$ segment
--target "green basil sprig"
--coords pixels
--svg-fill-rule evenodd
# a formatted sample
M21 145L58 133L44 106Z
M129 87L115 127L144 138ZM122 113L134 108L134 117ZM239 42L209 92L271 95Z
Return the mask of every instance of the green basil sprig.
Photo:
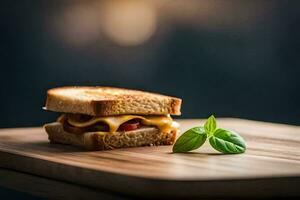
M196 149L202 146L205 142L208 137L211 146L218 151L227 154L233 154L244 153L246 149L245 141L240 135L232 131L223 129L217 128L216 118L212 114L207 120L204 126L195 127L188 130L179 137L173 147L173 153L181 153L191 151Z

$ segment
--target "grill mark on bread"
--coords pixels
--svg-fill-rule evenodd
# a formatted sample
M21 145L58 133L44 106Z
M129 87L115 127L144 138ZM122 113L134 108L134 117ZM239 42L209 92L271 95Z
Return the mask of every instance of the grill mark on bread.
M92 111L96 114L94 115L103 116L109 116L110 114L110 110L112 109L114 102L113 100L100 101L96 101L94 99L91 103L94 110Z

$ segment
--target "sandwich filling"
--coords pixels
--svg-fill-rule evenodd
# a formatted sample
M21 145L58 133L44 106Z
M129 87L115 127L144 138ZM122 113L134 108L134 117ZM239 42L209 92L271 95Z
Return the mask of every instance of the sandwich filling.
M69 133L80 134L87 132L104 132L108 133L123 132L135 130L147 126L152 126L156 127L161 131L167 133L171 132L173 130L178 128L178 123L174 122L170 115L149 116L129 115L105 116L106 117L95 116L91 116L79 114L62 114L58 119L59 122L63 124L64 130Z

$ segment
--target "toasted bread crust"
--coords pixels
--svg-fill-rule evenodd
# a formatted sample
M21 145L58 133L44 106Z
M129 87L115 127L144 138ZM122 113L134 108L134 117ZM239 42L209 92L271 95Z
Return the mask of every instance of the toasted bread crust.
M54 143L69 144L77 146L82 147L88 150L106 150L118 148L133 147L147 146L158 145L172 145L176 138L177 131L175 130L169 133L165 133L154 127L145 127L137 130L125 132L117 132L112 134L108 133L104 134L100 134L96 132L89 132L82 134L74 134L64 131L62 124L58 122L47 124L44 127L48 135L50 141Z
M77 113L95 116L103 116L127 114L150 115L167 115L165 114L177 115L181 115L180 109L182 100L178 98L152 93L135 90L123 89L124 88L102 87L61 87L59 88L55 88L48 90L45 108L47 110L68 113Z

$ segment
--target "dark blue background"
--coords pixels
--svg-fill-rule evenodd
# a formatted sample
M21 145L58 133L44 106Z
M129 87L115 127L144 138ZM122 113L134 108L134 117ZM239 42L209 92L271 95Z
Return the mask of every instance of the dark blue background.
M100 45L96 43L90 44L82 48L74 48L63 43L59 37L51 33L47 24L47 19L58 12L61 7L72 4L79 1L32 1L8 1L1 6L1 20L0 85L1 89L0 98L0 127L39 126L46 122L54 120L56 114L46 112L41 109L44 104L46 90L53 87L67 85L104 85L126 87L147 90L177 96L183 98L182 113L182 118L203 118L213 114L219 117L237 117L300 125L300 90L300 44L299 40L300 32L299 23L300 13L299 1L230 1L235 12L225 14L229 23L242 16L248 5L260 7L261 2L265 3L266 15L261 15L255 23L250 23L246 17L240 26L230 27L222 26L222 18L217 16L213 19L220 21L220 28L217 24L215 29L208 29L197 24L197 17L193 23L172 23L166 35L160 30L167 26L166 21L160 21L157 31L151 39L142 45L131 47L119 46L108 40L103 40Z

